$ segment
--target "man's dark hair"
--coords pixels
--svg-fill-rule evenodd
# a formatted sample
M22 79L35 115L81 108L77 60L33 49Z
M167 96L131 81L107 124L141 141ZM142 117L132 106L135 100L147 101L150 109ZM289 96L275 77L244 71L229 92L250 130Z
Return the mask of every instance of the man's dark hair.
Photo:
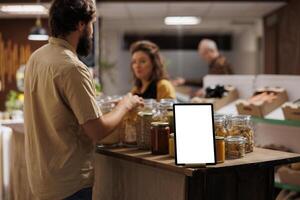
M54 0L52 3L49 13L49 25L51 33L51 35L55 37L68 35L71 32L76 30L79 22L82 21L86 23L86 24L90 22L95 16L96 11L95 4L92 0Z

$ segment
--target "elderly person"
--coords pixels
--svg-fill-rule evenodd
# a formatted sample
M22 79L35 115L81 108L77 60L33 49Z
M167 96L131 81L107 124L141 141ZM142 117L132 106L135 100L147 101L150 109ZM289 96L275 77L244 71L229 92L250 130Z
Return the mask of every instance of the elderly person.
M231 66L230 65L225 57L219 53L216 43L212 40L208 39L202 39L198 46L198 52L201 58L202 58L209 64L208 69L209 67L208 74L232 74ZM197 86L202 87L203 85L202 76L200 79L196 80L190 80L180 77L172 81L173 85L177 86L182 85L186 85ZM196 94L202 94L202 92L198 91L197 91L195 96L200 96Z
M131 56L131 68L133 73L134 81L134 86L132 90L131 89L132 94L138 95L143 98L152 98L158 100L165 98L170 98L175 99L175 89L167 78L167 74L159 51L159 47L155 44L149 41L139 41L132 44L130 48Z

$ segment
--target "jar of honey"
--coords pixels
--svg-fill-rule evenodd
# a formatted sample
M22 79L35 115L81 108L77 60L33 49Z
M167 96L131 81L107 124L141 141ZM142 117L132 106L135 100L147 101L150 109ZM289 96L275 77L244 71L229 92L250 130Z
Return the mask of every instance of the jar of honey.
M166 122L152 122L151 125L151 148L152 154L160 155L167 154L168 154L169 150L169 137L170 131L169 124Z
M224 137L217 136L215 137L216 151L216 155L217 163L223 163L225 160L225 144Z

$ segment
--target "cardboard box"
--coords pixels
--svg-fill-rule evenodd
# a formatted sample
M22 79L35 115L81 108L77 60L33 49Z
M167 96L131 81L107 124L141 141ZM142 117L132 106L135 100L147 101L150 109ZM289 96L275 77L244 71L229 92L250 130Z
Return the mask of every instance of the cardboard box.
M288 98L286 90L282 88L272 88L267 87L259 89L253 94L255 94L258 92L275 92L276 94L276 99L272 100L271 102L263 101L258 102L254 103L249 103L249 101L245 100L241 100L236 103L236 106L239 114L245 115L249 115L257 117L263 117L282 105L284 103L288 100Z
M300 105L298 104L293 103L289 102L287 103L285 103L282 107L282 108L284 115L285 119L290 120L299 120L300 122Z
M284 167L280 167L277 171L277 173L279 177L281 183L289 184L292 185L296 185L300 186L300 171L298 170L291 169L291 168L287 166L282 166Z
M228 95L221 98L202 98L196 97L191 100L194 103L212 103L215 111L220 109L225 106L231 103L237 99L239 97L237 89L235 87L227 85L225 88L228 92Z

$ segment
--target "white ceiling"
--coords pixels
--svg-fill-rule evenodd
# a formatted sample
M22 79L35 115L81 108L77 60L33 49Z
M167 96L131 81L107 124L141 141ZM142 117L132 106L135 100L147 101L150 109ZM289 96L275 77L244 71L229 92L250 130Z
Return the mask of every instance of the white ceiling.
M121 3L98 3L98 15L102 17L103 21L103 28L113 30L122 29L123 31L140 32L147 32L174 31L183 30L186 32L195 32L200 30L210 32L214 31L225 32L240 31L250 26L254 26L261 20L263 16L286 4L282 2L198 2L190 2L186 3L180 2L169 2L143 3L135 2L125 3L119 2ZM197 16L202 18L202 23L195 26L173 27L164 25L163 21L165 16Z
M97 3L97 9L98 15L102 17L103 29L114 30L120 30L130 32L178 32L182 31L187 32L240 32L251 27L255 26L260 23L263 16L285 5L285 2L202 2L165 2L161 2L145 3L135 2L101 3ZM185 26L181 27L175 26L166 26L163 21L165 16L197 16L202 18L202 23L195 26ZM25 17L30 18L37 16L33 13L30 15L17 15L2 13L0 11L0 18L23 18ZM50 3L41 4L48 8L50 7ZM47 15L43 15L42 17L47 17ZM0 4L0 6L5 4Z
M1 11L0 12L0 18L32 18L37 16L36 13L19 14L6 13ZM33 3L24 3L20 4L10 3L0 3L0 6L15 5L37 5ZM41 5L45 7L47 9L51 8L50 7L50 3L39 3L39 5ZM43 14L41 15L39 16L41 17L47 17L47 14Z

